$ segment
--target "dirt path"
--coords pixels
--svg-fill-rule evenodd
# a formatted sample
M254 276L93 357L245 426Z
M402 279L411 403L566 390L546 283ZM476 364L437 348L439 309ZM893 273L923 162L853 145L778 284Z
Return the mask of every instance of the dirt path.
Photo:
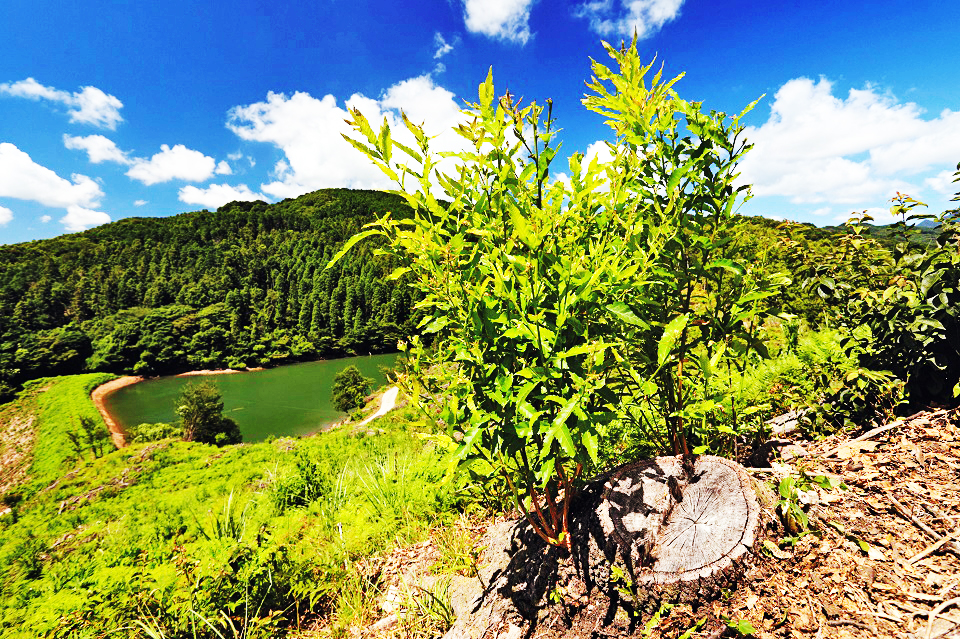
M144 377L136 376L124 376L101 385L95 388L91 393L91 399L98 410L111 433L114 444L118 449L126 446L125 433L119 424L106 409L105 402L106 397L119 389L142 381Z
M366 418L357 425L358 428L363 426L373 420L386 414L395 407L399 391L398 387L394 386L383 392L379 409L373 414Z

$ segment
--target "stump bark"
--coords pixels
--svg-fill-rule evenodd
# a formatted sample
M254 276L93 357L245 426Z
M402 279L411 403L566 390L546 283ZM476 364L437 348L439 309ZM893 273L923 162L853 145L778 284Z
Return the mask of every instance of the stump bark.
M740 465L722 458L711 456L688 457L677 456L656 458L626 465L608 475L596 514L608 542L607 555L614 549L630 577L634 591L644 599L678 598L685 600L698 599L733 581L742 573L744 560L750 556L760 533L760 508L752 480Z
M704 602L717 595L719 588L731 586L742 574L761 533L762 512L752 478L737 463L711 456L700 456L685 466L683 457L664 457L627 464L584 484L570 509L573 552L544 543L524 519L492 525L478 545L483 548L478 577L457 584L458 618L445 639L489 639L506 636L588 636L601 626L632 636L644 615L654 613L664 601ZM563 592L563 614L558 614L551 593Z

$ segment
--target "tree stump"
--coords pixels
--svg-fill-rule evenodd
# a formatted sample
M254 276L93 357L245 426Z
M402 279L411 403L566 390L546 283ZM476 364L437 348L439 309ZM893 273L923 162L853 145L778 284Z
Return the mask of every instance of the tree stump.
M742 575L744 560L750 556L760 531L760 508L752 480L741 466L729 460L712 456L687 457L658 457L626 465L609 474L596 513L607 541L607 556L613 551L623 563L639 606L646 600L678 599L692 601L709 595Z

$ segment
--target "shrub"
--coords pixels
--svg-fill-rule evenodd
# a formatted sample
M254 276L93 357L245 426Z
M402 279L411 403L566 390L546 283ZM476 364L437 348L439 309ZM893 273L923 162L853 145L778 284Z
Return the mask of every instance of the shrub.
M224 417L222 413L224 406L221 395L216 385L209 380L197 384L191 383L186 385L177 400L175 410L180 419L179 425L182 429L184 441L194 441L211 444L221 445L239 443L242 439L238 426L234 420Z
M160 423L141 423L130 430L127 434L127 439L129 443L142 443L151 442L173 437L182 438L183 434L182 427L176 424Z
M332 405L339 412L349 412L356 408L362 407L366 396L370 390L373 379L364 377L356 366L351 365L337 373L334 378L332 388Z
M749 147L741 138L740 116L702 112L700 103L683 101L672 88L679 78L667 81L640 62L635 43L618 50L604 43L617 71L595 62L585 107L606 117L616 137L608 164L576 154L570 157L568 179L551 179L550 169L557 152L551 102L523 106L509 93L495 99L492 71L479 88L479 102L469 105L471 119L457 129L467 142L454 172L441 173L423 128L402 117L406 130L396 138L385 120L378 134L358 109L350 112L359 140L348 139L397 183L415 216L398 222L388 215L348 241L331 265L363 237L383 235L387 252L403 264L392 277L410 274L425 316L420 328L429 337L430 349L415 338L410 345L416 382L410 394L434 393L450 438L461 441L454 459L505 479L534 529L549 543L568 546L567 509L584 469L599 466L598 451L612 421L633 420L646 439L662 450L690 454L688 439L695 428L710 429L731 393L712 391L713 372L730 364L741 370L752 351L763 350L755 320L778 283L749 270L724 254L736 202L746 187L734 186L737 161Z
M865 224L873 219L865 214L851 218L837 249L812 268L806 283L830 305L834 314L833 321L847 332L843 347L848 354L856 357L863 368L872 371L887 371L904 382L910 400L916 404L952 402L960 385L960 244L960 222L958 210L944 212L937 220L941 232L933 243L920 248L910 240L916 233L914 222L934 216L917 214L912 211L923 204L899 192L892 200L891 212L901 217L896 226L901 241L891 250L864 236ZM959 163L955 180L960 181Z

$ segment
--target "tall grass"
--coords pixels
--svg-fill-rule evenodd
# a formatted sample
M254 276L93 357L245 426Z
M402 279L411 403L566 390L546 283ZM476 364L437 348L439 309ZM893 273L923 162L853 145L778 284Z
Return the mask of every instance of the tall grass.
M362 438L339 432L294 441L292 448L266 442L220 448L177 441L134 445L75 465L64 432L69 414L97 414L88 397L90 387L104 376L81 376L45 380L51 388L31 402L41 428L31 488L18 507L18 519L0 518L0 637L127 637L150 636L166 638L280 636L319 617L342 620L341 627L370 615L378 584L358 568L366 557L386 552L396 539L420 539L451 503L450 491L440 482L444 469L436 452L410 432L404 417L381 420L382 435Z

